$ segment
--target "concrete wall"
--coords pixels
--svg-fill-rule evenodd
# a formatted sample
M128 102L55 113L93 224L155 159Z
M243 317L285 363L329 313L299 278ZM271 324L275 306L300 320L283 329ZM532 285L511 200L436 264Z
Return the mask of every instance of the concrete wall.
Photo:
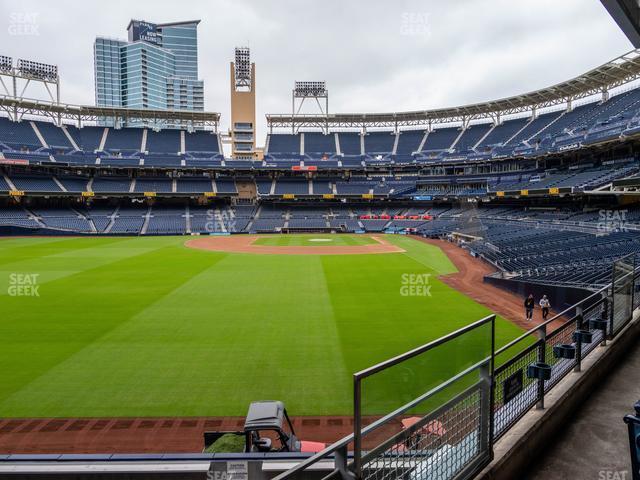
M537 304L538 300L545 294L547 295L555 312L561 311L579 302L594 293L585 289L570 287L544 285L531 283L503 278L493 277L484 277L484 282L494 285L512 292L522 297L523 301L529 294L533 294Z

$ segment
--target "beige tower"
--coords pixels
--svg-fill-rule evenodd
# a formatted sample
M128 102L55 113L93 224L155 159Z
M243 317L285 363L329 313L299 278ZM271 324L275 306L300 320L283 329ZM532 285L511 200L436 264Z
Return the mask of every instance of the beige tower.
M258 158L260 153L256 151L255 129L256 125L255 79L255 64L250 62L250 50L246 47L236 47L235 52L235 62L230 63L231 109L231 124L230 133L232 148L232 157L240 159L247 159Z

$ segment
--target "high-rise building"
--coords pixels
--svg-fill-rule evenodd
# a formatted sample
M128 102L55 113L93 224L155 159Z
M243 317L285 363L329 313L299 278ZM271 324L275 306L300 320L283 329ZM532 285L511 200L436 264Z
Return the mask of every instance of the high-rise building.
M159 24L132 19L128 27L128 40L117 40L97 36L94 45L95 86L96 105L131 108L204 111L204 82L198 79L197 27L200 20ZM175 124L171 125L165 124L161 127L184 127L188 125ZM130 124L123 126L135 126Z

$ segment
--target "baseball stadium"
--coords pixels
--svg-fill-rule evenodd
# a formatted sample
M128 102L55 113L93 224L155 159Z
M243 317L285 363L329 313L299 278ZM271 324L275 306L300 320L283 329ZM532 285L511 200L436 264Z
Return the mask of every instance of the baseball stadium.
M250 47L240 46L215 62L228 66L228 85L206 85L229 90L229 116L204 107L204 82L198 75L198 19L165 23L131 20L124 40L98 36L93 44L95 105L66 104L61 97L62 72L49 58L17 58L18 36L0 50L0 369L0 478L145 479L467 479L640 478L640 401L637 339L640 335L640 90L640 12L637 2L602 0L601 14L637 47L552 86L464 105L407 111L339 113L329 110L329 83L291 78L291 104L274 114L257 111L259 72L270 69ZM608 405L614 424L593 426L588 401L608 394L624 404ZM626 367L626 390L605 382ZM553 476L550 455L570 457ZM572 434L582 442L579 462L570 446ZM579 429L581 414L590 425L586 437Z

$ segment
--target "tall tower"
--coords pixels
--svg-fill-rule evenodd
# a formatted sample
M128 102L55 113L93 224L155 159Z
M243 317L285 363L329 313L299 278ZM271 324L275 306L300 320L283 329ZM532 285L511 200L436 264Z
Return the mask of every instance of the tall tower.
M232 146L232 157L240 159L249 159L258 158L259 154L256 150L255 134L256 122L255 91L255 64L250 62L250 49L246 47L235 47L235 62L230 62L231 112L231 123L230 134Z

